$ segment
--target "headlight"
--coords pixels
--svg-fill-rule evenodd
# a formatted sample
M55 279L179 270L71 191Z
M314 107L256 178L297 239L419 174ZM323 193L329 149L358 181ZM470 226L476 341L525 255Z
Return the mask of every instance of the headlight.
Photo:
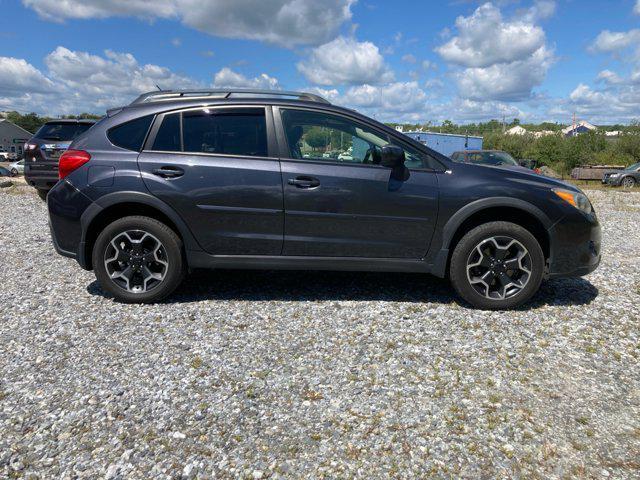
M561 189L552 189L553 192L560 198L574 207L578 209L587 214L590 214L592 211L592 207L589 200L584 194L567 190Z
M611 177L609 178L614 178L619 176L621 174L617 173L614 173L609 175Z

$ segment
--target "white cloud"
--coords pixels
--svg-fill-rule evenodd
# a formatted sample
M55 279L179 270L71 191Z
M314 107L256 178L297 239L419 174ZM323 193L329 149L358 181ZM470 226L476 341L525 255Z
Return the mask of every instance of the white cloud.
M541 84L544 80L548 69L553 62L553 56L545 47L541 47L532 55L522 60L506 63L500 63L484 68L469 68L457 73L456 78L461 93L464 97L476 100L486 100L519 101L529 98L534 87Z
M214 88L245 88L268 89L272 90L279 89L279 85L278 80L264 73L257 77L249 78L241 74L236 72L229 68L225 67L215 74L213 84Z
M160 18L164 19L175 18L187 26L220 37L257 40L289 47L302 44L318 45L332 38L343 24L351 19L351 7L355 0L274 0L257 2L253 0L217 0L213 1L191 0L159 0L152 2L145 0L23 0L24 5L35 10L42 18L53 21L63 21L67 19L105 18L119 16L133 16L149 21Z
M140 65L132 54L115 52L108 50L101 56L79 51L74 51L60 46L45 57L44 62L48 70L46 75L23 60L0 57L0 89L2 96L0 103L3 109L16 109L22 111L34 111L53 115L86 112L100 113L109 108L127 104L142 92L155 90L157 85L164 89L179 88L200 88L203 84L189 77L177 74L164 67L152 64Z
M610 70L604 70L598 73L597 80L601 81L611 85L620 84L624 82L624 79L622 78L616 73Z
M435 108L434 120L441 122L448 119L460 123L465 123L483 121L490 119L512 118L527 119L527 114L515 106L501 102L487 101L477 101L466 99L457 98L448 103L439 105Z
M504 63L519 60L534 53L545 44L545 33L541 28L532 24L516 20L512 21L505 21L499 9L489 2L478 8L470 17L458 17L455 22L459 34L435 50L448 62L466 67L483 68L499 63Z
M640 15L640 0L636 0L636 3L633 10L634 14L639 15Z
M525 100L531 98L533 89L544 82L548 70L554 61L553 51L546 45L546 36L544 30L532 21L550 16L555 10L555 2L539 1L524 15L516 19L505 19L499 9L490 2L478 7L470 17L458 17L455 23L458 34L436 49L443 59L455 67L453 75L457 82L461 97L477 101L495 100L512 102Z
M332 41L316 48L311 52L309 58L305 61L298 63L297 68L310 82L320 85L350 85L364 83L374 84L385 83L392 80L393 76L386 65L383 58L377 46L370 42L359 42L352 38L340 36Z
M22 0L24 5L36 11L41 18L59 22L69 18L74 19L105 18L115 16L138 16L142 18L167 18L176 15L176 2L172 0L155 0L151 9L148 1L144 0Z
M535 22L541 20L547 19L554 15L557 7L555 0L539 0L535 2L533 6L528 9L523 16L523 20L530 22Z
M366 84L352 87L334 100L338 103L361 111L383 121L420 121L426 119L428 115L426 102L428 97L415 80L408 82L395 82L380 86Z
M405 54L401 59L403 62L413 64L417 63L417 58L412 54Z
M54 86L52 81L44 75L36 68L24 60L11 57L0 57L0 91L3 95L33 93L43 93L52 91Z
M132 54L114 52L109 50L105 51L105 57L90 54L86 52L72 51L63 47L58 47L45 58L45 62L53 79L58 81L63 87L75 95L84 95L87 99L94 98L111 99L115 102L125 102L133 96L142 92L156 89L156 84L163 89L199 87L199 83L188 77L179 75L164 67L152 64L140 65Z
M614 32L607 30L601 32L590 47L591 51L596 52L615 53L632 46L637 46L640 42L640 29L633 29L626 32Z

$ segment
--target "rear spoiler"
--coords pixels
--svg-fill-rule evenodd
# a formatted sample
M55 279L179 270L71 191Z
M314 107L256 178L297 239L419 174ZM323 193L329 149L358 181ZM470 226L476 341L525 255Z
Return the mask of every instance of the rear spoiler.
M107 117L112 117L121 112L124 108L125 107L118 107L116 108L108 109L106 113L107 115Z

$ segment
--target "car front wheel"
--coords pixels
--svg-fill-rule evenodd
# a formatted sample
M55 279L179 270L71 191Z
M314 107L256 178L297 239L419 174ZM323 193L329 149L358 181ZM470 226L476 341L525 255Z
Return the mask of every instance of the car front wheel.
M634 178L630 177L625 177L622 181L622 187L625 188L634 188L636 184L636 182Z
M92 260L96 278L104 290L114 296L116 300L126 303L153 303L161 300L172 293L181 282L185 274L185 263L183 257L182 242L176 233L160 221L145 216L132 216L120 219L107 226L98 236L93 251Z
M450 278L453 286L462 298L477 308L498 310L514 308L528 301L538 290L543 277L545 264L544 255L538 241L529 231L519 225L507 222L491 222L479 226L464 235L455 248L450 262Z

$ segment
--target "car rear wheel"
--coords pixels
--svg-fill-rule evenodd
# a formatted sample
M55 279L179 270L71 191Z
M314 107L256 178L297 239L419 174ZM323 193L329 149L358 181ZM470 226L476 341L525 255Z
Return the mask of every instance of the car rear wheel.
M96 277L103 289L114 296L119 301L126 303L151 303L159 301L169 295L179 286L185 275L185 265L181 241L177 234L163 223L152 218L140 216L132 216L120 219L107 226L98 236L92 254L93 265Z
M636 183L635 179L632 177L625 177L622 181L622 187L625 188L634 188L636 184Z
M538 241L529 231L519 225L507 222L492 222L476 227L465 235L456 246L450 263L450 278L453 286L462 298L477 308L498 310L514 308L528 301L538 290L544 274L544 255Z
M16 168L12 168L14 169L11 169L11 175L14 177L18 175L19 173L17 169Z

